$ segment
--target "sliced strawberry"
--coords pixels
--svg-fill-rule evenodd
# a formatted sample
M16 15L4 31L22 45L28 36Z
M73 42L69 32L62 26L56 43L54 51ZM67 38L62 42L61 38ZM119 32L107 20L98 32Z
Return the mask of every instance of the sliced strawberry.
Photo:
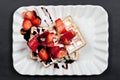
M36 36L31 39L30 40L27 44L28 44L29 48L34 52L36 52L37 46L38 48L39 43L37 39L37 37L40 35L34 35Z
M64 47L54 46L52 47L50 47L47 49L48 51L51 55L51 57L55 59L56 58L60 58L65 56L66 54L67 56L67 51Z
M24 30L29 30L32 26L32 24L30 20L24 19L26 20L24 20L22 25Z
M55 27L57 32L62 34L66 32L66 30L65 26L63 22L60 18L59 18L55 21L56 25Z
M62 35L59 41L59 43L65 44L66 45L70 44L70 40L72 40L75 36L76 35L75 31L71 30L67 31L63 36Z
M57 27L58 26L59 26L63 23L61 19L59 17L55 22Z
M44 42L40 42L40 46L49 47L53 47L54 46L54 42L53 41L51 42L46 42L48 43Z
M54 46L54 42L52 40L51 42L47 42L46 45L48 47L53 47Z
M44 46L45 47L46 46L46 42L40 42L40 46Z
M66 45L69 45L70 43L70 42L67 38L63 37L61 37L59 41L59 43Z
M24 19L26 19L31 20L35 18L35 16L34 11L26 11L22 13L24 14L23 15Z
M49 43L47 42L52 42L55 36L55 34L53 33L49 33L46 38L46 42Z
M46 50L44 49L45 48L41 49L38 53L39 58L44 61L48 60L49 56Z
M55 55L54 57L57 58L61 58L66 56L67 54L67 50L65 48L61 48Z
M63 35L69 40L73 39L75 37L76 33L76 32L71 29L72 30L67 31L66 34Z
M38 17L31 20L31 21L34 26L39 26L41 22L40 18Z
M49 46L48 51L51 55L51 56L53 59L55 55L60 49L60 47L58 46L52 46L54 47L50 47Z

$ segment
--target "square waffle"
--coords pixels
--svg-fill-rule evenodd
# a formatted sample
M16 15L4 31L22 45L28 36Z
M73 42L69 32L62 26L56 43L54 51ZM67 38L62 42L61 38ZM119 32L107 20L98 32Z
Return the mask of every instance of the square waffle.
M72 18L73 17L70 16L66 17L63 21L63 22L65 25L67 30L70 30L71 29L75 31L76 33L76 35L72 40L70 44L71 45L66 45L65 48L67 49L68 53L65 57L57 59L55 59L51 58L51 61L47 63L44 61L42 61L42 65L43 63L44 67L47 67L55 63L64 62L67 60L67 61L72 60L74 61L79 59L79 49L85 46L86 42L79 29L74 23ZM50 30L54 32L53 28L55 25L54 23L50 28L46 27L39 27L40 32L39 33L41 34L42 29L47 30L49 30L50 32ZM41 60L37 57L34 57L32 53L30 55L32 59L39 61ZM31 38L32 36L33 31L37 31L37 28L33 27L35 28L30 28L34 30L31 30Z

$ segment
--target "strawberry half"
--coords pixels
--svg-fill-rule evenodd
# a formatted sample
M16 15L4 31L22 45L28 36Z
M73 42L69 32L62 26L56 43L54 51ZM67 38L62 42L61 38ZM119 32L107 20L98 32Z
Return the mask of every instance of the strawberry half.
M40 44L38 45L45 47L46 47L46 42L40 42Z
M44 49L45 48L41 49L38 53L39 58L44 61L48 60L49 56L46 50Z
M31 20L31 21L33 25L37 27L38 26L40 25L41 21L39 17L37 17Z
M49 33L46 38L46 42L52 42L55 36L55 34L53 33Z
M52 40L51 42L47 42L46 45L48 47L53 47L54 46L54 42Z
M30 20L25 19L23 22L22 27L23 25L23 28L25 31L30 29L32 26L32 24Z
M55 55L54 58L61 58L66 56L67 54L67 50L65 48L61 48Z
M76 35L75 31L71 30L70 30L68 31L64 34L64 35L60 37L59 43L67 45L70 44L70 40L72 40L75 36Z
M60 49L60 47L58 46L54 46L49 48L49 52L53 55L55 55Z
M28 44L29 48L34 52L36 52L37 46L38 48L39 43L37 39L37 37L40 35L38 34L36 35L34 35L36 36L31 39L30 40L27 44Z
M63 37L61 37L59 41L59 43L66 45L69 45L70 43L70 42L67 38Z
M61 58L67 55L67 50L65 48L57 46L52 46L54 47L50 47L49 46L48 51L51 55L52 58Z
M22 13L24 14L23 15L24 19L26 19L31 20L35 18L35 16L34 11L26 11Z
M61 34L65 33L66 31L65 26L63 22L59 17L55 22L56 26L55 27L57 32Z
M40 46L47 47L53 47L54 46L54 42L53 41L51 42L46 42L48 43L44 42L40 42Z

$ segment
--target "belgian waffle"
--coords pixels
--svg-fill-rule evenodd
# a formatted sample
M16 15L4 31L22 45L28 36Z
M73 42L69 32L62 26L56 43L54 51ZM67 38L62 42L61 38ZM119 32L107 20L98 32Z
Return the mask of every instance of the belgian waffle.
M52 59L51 60L49 63L47 63L44 61L42 61L42 64L46 67L50 66L52 64L61 62L65 62L67 59L67 61L70 60L74 60L74 61L79 59L79 52L80 48L84 47L86 43L86 42L79 29L80 28L75 25L71 16L67 16L69 17L66 17L63 21L65 25L67 30L72 29L76 32L76 35L72 40L70 44L71 45L66 45L65 48L67 49L68 53L65 57L57 59L50 58ZM42 29L52 31L54 32L53 28L55 25L54 23L52 26L48 28L49 27L43 27L35 28L37 27L32 27L31 30L30 38L32 38L34 36L33 33L35 30L37 32L37 28L38 29L41 31L37 33L39 33L41 34ZM35 60L39 61L41 60L37 57L35 57L31 52L30 57Z

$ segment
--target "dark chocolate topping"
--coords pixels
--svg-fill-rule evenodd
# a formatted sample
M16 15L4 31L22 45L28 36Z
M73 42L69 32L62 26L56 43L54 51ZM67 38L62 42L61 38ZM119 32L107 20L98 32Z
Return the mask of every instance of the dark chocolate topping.
M59 69L58 63L54 63L54 68Z
M27 42L29 40L30 36L31 29L29 29L29 31L28 29L24 35L24 38Z
M47 9L43 7L41 7L41 8L46 16L47 16L48 13L48 16L53 24L52 16L51 18L51 16Z
M36 52L32 52L33 56L37 57L37 53Z

